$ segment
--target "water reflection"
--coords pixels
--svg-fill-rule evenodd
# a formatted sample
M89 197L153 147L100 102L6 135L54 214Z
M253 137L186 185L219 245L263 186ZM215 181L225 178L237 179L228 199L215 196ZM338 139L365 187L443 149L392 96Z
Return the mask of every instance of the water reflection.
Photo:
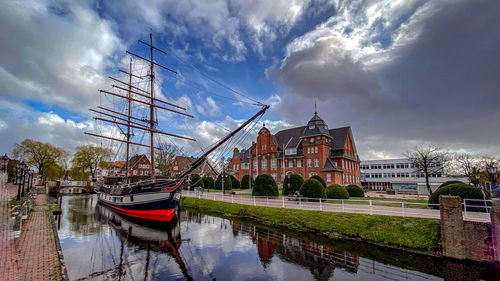
M490 277L493 281L495 276L482 266L458 263L429 258L397 251L386 251L379 253L381 249L373 249L365 245L342 241L337 244L315 243L245 224L202 214L185 211L181 211L176 221L169 223L159 223L123 217L109 209L98 205L95 196L64 196L62 203L63 212L59 235L70 280L256 280L441 280L443 276L448 280L477 280Z

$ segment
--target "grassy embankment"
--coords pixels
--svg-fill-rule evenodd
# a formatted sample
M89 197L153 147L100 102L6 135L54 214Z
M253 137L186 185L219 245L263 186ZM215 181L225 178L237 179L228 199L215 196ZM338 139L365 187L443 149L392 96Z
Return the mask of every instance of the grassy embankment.
M183 207L208 214L230 218L236 218L267 226L305 233L311 233L332 239L348 239L366 242L377 245L433 255L440 251L440 224L439 220L373 215L353 214L287 209L242 205L185 197L183 201Z

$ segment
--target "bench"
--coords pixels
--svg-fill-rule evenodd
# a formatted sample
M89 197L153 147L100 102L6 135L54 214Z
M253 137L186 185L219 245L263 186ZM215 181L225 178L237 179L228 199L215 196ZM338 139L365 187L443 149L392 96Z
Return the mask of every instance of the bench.
M231 190L227 191L224 191L224 194L227 194L233 195L237 194L233 191L229 191Z

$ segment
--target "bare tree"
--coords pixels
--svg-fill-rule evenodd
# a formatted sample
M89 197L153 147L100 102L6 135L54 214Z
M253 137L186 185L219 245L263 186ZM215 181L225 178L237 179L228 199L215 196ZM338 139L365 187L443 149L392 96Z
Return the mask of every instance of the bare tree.
M488 175L488 181L490 181L493 185L496 181L497 176L499 169L499 161L497 158L490 156L484 156L481 164L482 164L486 174ZM492 170L494 171L492 174Z
M480 162L481 161L477 158L472 157L470 154L466 153L462 153L460 154L454 155L453 159L452 161L457 170L458 170L465 176L469 179L469 183L475 182L477 181L476 176L479 172Z
M155 151L155 156L156 168L161 176L171 176L170 173L172 166L176 156L178 155L179 151L176 147L170 144L164 143L158 143L158 147Z
M449 158L447 153L443 151L438 147L430 145L426 146L421 146L415 147L413 151L406 153L406 156L413 165L416 172L424 173L427 188L430 195L432 194L432 190L429 181L429 177L434 174L439 174L443 173L444 166L448 162Z

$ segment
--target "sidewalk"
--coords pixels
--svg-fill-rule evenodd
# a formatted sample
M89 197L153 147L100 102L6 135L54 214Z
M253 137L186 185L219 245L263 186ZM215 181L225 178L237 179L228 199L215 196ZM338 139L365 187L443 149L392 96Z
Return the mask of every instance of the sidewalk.
M47 195L43 194L37 194L34 206L27 219L23 223L21 235L18 239L14 239L14 235L7 222L8 216L8 198L17 194L17 188L14 193L10 193L14 188L10 185L6 185L2 183L0 187L1 211L0 215L2 219L0 242L0 280L63 280L61 272L61 266L59 260L55 235L47 205Z

